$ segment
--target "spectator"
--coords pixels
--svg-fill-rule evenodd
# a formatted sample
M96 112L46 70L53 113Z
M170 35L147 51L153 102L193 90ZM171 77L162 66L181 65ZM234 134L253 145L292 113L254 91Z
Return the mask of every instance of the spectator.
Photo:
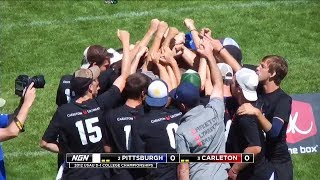
M28 113L35 99L36 94L35 91L36 91L34 87L33 88L34 83L31 83L26 89L23 98L21 107L18 112L16 116L13 117L13 122L9 123L9 125L8 126L4 128L0 128L0 142L4 141L17 137L19 133L24 131L24 124L27 118Z
M228 139L226 145L226 153L253 153L255 159L253 164L243 163L234 163L228 173L230 179L263 179L267 180L274 176L272 166L265 158L265 138L261 128L256 120L256 117L248 115L243 115L241 116L237 115L231 124ZM253 71L246 68L241 68L235 75L234 81L232 85L232 94L236 99L239 105L246 103L254 104L257 98L256 88L258 84L258 75Z
M36 95L36 89L32 86L35 84L32 82L25 90L24 96L21 99L19 107L17 108L15 113L11 114L0 114L0 142L6 141L10 139L14 138L18 136L20 132L24 132L24 125L31 107L35 99ZM1 180L5 180L6 179L6 175L4 163L4 159L3 154L2 147L0 144L0 178ZM5 104L5 100L1 98L0 99L1 106L2 108ZM12 118L13 120L14 121L10 122Z

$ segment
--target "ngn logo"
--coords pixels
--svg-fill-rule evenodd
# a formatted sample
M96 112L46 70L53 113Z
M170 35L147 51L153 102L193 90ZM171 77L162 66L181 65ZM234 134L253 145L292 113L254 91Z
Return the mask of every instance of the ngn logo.
M90 155L72 155L72 157L71 161L78 162L88 162L90 157Z

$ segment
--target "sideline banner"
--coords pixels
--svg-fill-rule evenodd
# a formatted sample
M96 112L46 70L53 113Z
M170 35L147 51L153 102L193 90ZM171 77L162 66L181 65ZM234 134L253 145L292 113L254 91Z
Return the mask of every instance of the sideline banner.
M318 152L319 148L320 140L320 136L318 130L320 130L320 92L315 94L299 94L291 95L292 99L292 109L287 130L287 143L289 148L289 152L292 154L307 153L311 153Z

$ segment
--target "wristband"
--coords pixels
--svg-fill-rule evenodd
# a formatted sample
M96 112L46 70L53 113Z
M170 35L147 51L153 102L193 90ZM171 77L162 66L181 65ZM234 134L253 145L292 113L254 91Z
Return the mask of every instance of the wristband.
M218 52L219 55L220 53L223 49L225 49L224 45Z
M190 30L190 32L195 31L197 31L197 29L194 29Z
M14 120L14 121L16 125L20 131L20 132L24 132L25 131L24 126L18 119L15 115Z

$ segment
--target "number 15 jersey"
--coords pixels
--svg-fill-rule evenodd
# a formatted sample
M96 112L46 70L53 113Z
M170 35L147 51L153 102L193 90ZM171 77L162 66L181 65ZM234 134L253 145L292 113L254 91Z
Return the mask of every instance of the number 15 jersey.
M80 104L73 102L59 106L42 138L45 141L49 143L56 143L57 136L59 136L59 151L64 155L67 153L100 153L104 152L104 145L108 144L106 135L104 122L101 118L103 111L107 111L120 100L121 95L118 87L114 86L106 92L96 98L84 102ZM109 175L109 170L92 168L88 169L78 168L66 168L63 173L63 179L106 179Z

